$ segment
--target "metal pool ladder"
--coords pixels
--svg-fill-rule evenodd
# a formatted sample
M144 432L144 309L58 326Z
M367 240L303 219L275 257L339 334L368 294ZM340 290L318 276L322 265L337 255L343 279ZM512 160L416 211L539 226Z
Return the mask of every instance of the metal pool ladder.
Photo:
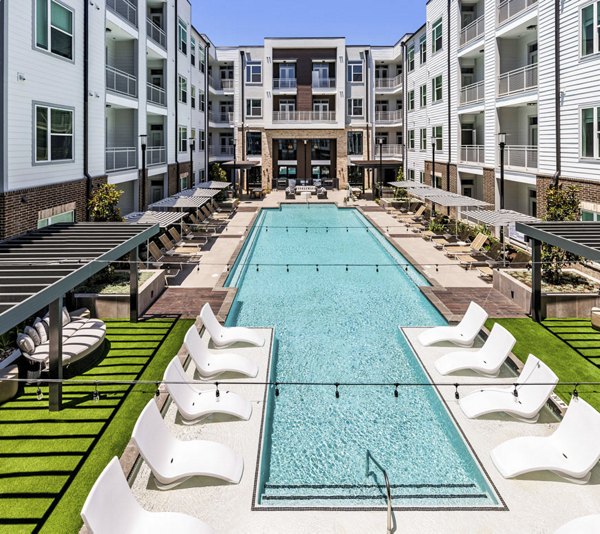
M367 453L367 477L370 473L368 467L369 460L371 460L380 470L383 473L386 487L387 515L387 528L386 533L391 534L394 532L392 523L393 515L392 500L391 491L391 487L388 476L386 471L372 455L369 450Z

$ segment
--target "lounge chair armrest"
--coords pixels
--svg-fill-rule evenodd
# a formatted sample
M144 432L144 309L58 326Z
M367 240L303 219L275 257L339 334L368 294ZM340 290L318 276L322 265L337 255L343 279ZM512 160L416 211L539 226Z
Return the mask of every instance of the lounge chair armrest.
M70 317L72 320L79 319L87 319L91 318L91 313L89 309L83 307L73 311L69 313Z

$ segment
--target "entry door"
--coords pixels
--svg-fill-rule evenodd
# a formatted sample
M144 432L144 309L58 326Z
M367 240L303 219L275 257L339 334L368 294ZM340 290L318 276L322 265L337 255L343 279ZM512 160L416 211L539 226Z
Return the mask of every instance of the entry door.
M313 103L313 111L318 112L322 112L324 113L329 111L329 101L327 100L315 100Z
M153 147L158 147L165 146L164 139L164 130L162 124L155 124L150 126L149 142L148 146Z
M529 215L535 217L537 217L537 194L536 190L529 190Z
M388 71L388 66L383 65L379 65L375 67L375 78L377 79L381 79L388 78L388 74L389 70Z
M538 61L538 46L537 42L533 43L528 46L528 65L536 64Z
M376 112L384 112L388 111L388 102L386 101L376 101Z
M533 117L528 117L528 146L538 146L538 117L537 116Z
M280 100L279 105L279 111L284 112L294 112L295 110L295 102L294 100L284 99L285 100Z
M472 145L476 145L476 131L473 124L463 124L461 131L461 145L465 146Z
M313 64L312 77L313 75L313 81L318 88L320 83L320 81L329 79L329 67L327 64L319 63L317 64Z
M153 23L160 28L163 28L163 15L162 8L160 9L151 9L151 11L150 18Z
M164 79L162 70L152 69L150 75L150 83L158 87L164 87L163 84L163 79Z
M279 83L279 87L283 89L287 88L291 88L295 87L295 80L296 76L295 71L295 65L281 65L279 69L279 75L280 79Z

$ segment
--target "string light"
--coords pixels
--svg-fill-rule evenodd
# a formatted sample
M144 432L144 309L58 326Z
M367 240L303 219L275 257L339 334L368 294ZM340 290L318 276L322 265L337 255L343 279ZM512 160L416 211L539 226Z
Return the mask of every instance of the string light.
M397 383L395 384L394 397L397 398L398 398L399 394L398 390L399 384Z
M215 384L216 388L215 393L216 398L218 398L220 397L219 384L217 381Z
M160 392L159 385L158 383L156 388L155 395L158 398L160 396Z
M36 393L37 400L41 401L44 398L43 393L41 387L38 386Z
M276 381L275 386L275 396L278 397L279 397L280 392L279 387L279 385Z
M514 384L513 396L517 399L519 394L518 391L517 387L517 383Z
M459 386L459 384L457 383L454 384L455 388L455 392L454 395L456 400L458 400L460 399L460 395L458 390Z
M336 399L339 399L340 397L339 387L339 383L336 383L335 386L336 390L335 391L335 395Z
M576 384L572 393L572 397L577 399L579 396L578 388L577 390L579 384Z

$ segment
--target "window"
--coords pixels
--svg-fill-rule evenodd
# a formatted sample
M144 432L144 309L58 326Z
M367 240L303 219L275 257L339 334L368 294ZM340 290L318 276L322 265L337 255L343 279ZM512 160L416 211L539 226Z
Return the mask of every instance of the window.
M428 85L424 84L420 86L420 107L422 108L426 107L427 103L427 86Z
M581 55L584 56L600 52L600 2L597 1L583 8L581 12Z
M600 107L596 107L594 108L590 108L582 109L581 114L581 157L586 158L593 158L600 159Z
M205 71L205 52L204 48L200 45L198 47L198 56L199 68L202 73L206 72Z
M357 99L348 99L348 116L363 116L363 101L361 97Z
M246 66L246 83L251 84L262 84L262 64L259 62L249 62Z
M186 104L187 102L187 80L184 76L179 76L179 92L178 99L179 97L179 102Z
M73 111L41 105L35 105L35 140L36 152L35 159L36 163L73 160Z
M408 92L408 111L413 111L415 108L415 99L414 90L412 90Z
M187 127L181 126L179 126L178 131L178 148L179 152L187 152Z
M408 178L409 180L414 181L415 177L415 173L414 169L408 169Z
M437 151L442 151L443 149L443 127L441 126L436 126L432 127L432 142L435 143L435 147Z
M585 210L581 210L581 220L583 221L587 221L600 222L600 213L592 211Z
M278 161L293 161L297 159L297 140L292 140L282 139L278 141Z
M262 99L246 99L246 115L249 117L262 117Z
M46 227L57 223L74 222L75 220L75 214L74 210L70 210L50 217L38 219L37 226L38 229Z
M442 49L442 20L441 18L435 22L432 27L432 39L433 53L435 53Z
M191 65L195 67L196 61L196 42L194 36L190 37L190 57Z
M407 54L408 72L412 72L413 71L415 66L414 51L414 45L411 45L408 49Z
M246 137L246 151L247 155L254 156L260 156L262 153L262 149L261 132L247 132Z
M425 174L424 171L419 171L419 179L420 183L424 183L424 178Z
M196 87L192 85L191 88L191 106L194 110L196 107Z
M414 130L408 130L408 149L410 150L414 150L415 148L415 134Z
M427 54L427 39L426 35L423 35L420 39L419 43L420 63L422 66L425 62L426 64Z
M47 51L51 53L70 60L73 60L73 12L62 5L52 0L36 0L36 47Z
M349 62L347 67L348 71L348 82L355 83L359 83L363 81L363 67L362 62Z
M204 112L205 110L205 95L204 91L200 90L198 91L199 101L198 110Z
M363 155L363 132L357 132L349 131L348 134L348 155Z
M432 102L436 102L441 101L443 96L442 83L442 75L439 75L432 80Z
M198 147L199 151L205 151L206 147L206 138L205 131L203 130L199 130L198 133L198 140L199 138Z
M178 25L178 48L182 53L187 55L187 25L179 18Z
M331 161L331 140L327 139L315 139L311 141L311 161Z
M425 151L427 148L427 129L425 128L421 128L420 131L420 150Z

